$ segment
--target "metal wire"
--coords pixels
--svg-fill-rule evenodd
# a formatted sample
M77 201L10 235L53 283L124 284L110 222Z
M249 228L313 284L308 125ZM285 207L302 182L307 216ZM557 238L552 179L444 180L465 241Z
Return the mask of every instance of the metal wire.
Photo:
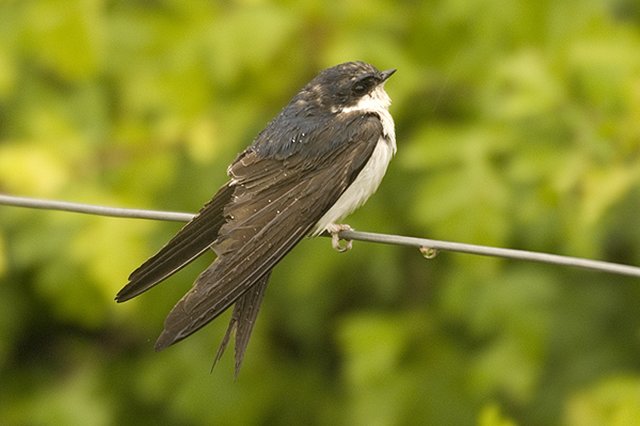
M537 252L493 247L412 237L356 231L343 231L339 233L340 239L365 241L370 242L414 247L418 248L425 258L431 259L440 251L445 251L521 260L587 269L621 275L640 277L640 267L595 260ZM194 214L189 213L158 211L109 207L70 202L4 195L0 193L0 205L5 205L38 209L56 210L104 216L186 222L193 218Z

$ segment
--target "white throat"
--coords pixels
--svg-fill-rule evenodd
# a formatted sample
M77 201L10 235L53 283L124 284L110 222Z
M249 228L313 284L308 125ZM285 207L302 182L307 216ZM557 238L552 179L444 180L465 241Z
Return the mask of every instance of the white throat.
M371 156L366 164L352 183L329 210L323 215L314 228L312 235L318 235L326 230L328 225L335 224L366 202L369 197L375 192L380 184L389 163L396 151L396 144L394 124L393 119L388 110L391 100L385 91L382 84L378 86L369 94L363 97L354 105L341 109L342 113L350 112L371 113L377 114L380 119L383 129L383 134L377 143Z
M354 105L340 109L334 109L333 112L341 112L346 113L350 112L371 113L377 114L380 118L383 128L383 133L388 140L393 149L395 155L396 147L394 123L388 109L392 101L384 89L384 83L375 88L372 92L362 98Z

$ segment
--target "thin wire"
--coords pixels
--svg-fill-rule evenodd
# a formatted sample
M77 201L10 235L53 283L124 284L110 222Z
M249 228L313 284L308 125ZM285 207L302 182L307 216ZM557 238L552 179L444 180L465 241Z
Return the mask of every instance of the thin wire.
M640 277L640 268L633 266L602 261L566 256L522 250L510 249L428 239L384 234L379 234L364 232L345 231L340 233L341 238L388 244L410 246L435 250L458 252L486 256L507 258L582 268L599 271L608 272L616 274ZM424 255L428 258L436 257L429 254Z
M588 259L521 250L509 249L453 242L387 234L353 231L342 231L339 235L342 239L363 241L395 245L417 247L426 258L433 258L438 251L446 251L530 261L543 263L582 268L622 275L640 277L640 267ZM189 213L156 211L137 209L117 208L76 203L5 195L0 194L0 205L5 205L50 210L57 210L105 216L185 222L190 220L196 215Z
M95 215L117 217L160 220L168 221L187 222L196 215L189 213L156 211L137 209L107 207L101 206L70 202L40 199L26 197L12 196L0 194L0 205L6 205L39 209L64 211Z

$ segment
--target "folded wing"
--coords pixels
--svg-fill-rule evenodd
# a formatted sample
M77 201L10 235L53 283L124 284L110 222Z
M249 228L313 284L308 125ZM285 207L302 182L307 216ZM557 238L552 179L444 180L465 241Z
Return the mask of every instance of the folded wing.
M382 133L380 121L376 115L362 115L353 118L345 132L335 137L344 139L316 156L310 157L301 151L286 158L265 158L249 148L230 168L232 195L223 210L225 221L219 229L219 234L212 247L218 256L215 262L200 275L189 292L179 301L167 317L164 330L156 343L156 349L160 350L190 335L218 316L258 283L266 283L265 277L277 263L306 235L353 181L370 157ZM256 298L261 299L261 293L256 293ZM242 339L249 338L247 332Z
M117 302L124 302L148 290L185 266L211 247L218 236L220 228L224 223L224 206L229 203L234 190L227 184L218 191L212 200L203 207L198 214L179 231L160 251L145 262L129 275L129 283L119 291L115 298Z

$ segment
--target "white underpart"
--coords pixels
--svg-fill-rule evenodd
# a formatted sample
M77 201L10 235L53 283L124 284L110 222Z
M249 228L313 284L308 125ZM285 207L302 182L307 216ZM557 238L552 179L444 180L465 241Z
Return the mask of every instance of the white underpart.
M388 109L391 102L389 97L384 90L383 85L379 86L353 106L342 109L342 113L349 112L374 113L379 116L383 127L383 136L379 139L369 160L353 182L340 197L337 202L319 219L311 235L318 235L326 230L329 225L335 224L364 204L367 200L377 189L381 182L390 161L396 151L396 145L394 123Z

